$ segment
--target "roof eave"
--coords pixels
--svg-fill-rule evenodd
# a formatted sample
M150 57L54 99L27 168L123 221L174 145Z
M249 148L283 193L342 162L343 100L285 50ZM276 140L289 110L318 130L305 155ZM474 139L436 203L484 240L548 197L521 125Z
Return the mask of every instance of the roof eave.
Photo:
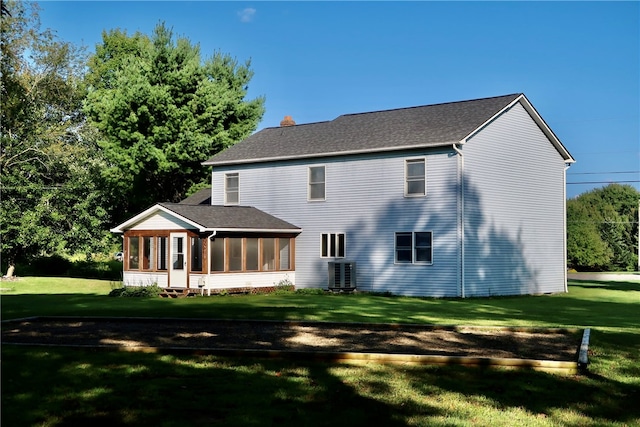
M401 151L418 149L433 148L438 148L448 146L459 141L445 141L441 142L425 144L417 144L402 146L384 147L373 149L368 149L328 152L316 153L301 155L281 156L277 157L259 158L223 161L206 161L201 164L205 166L229 166L245 164L263 163L270 162L318 158L365 154L385 152Z
M287 229L279 229L257 228L217 228L208 231L223 232L240 232L244 233L249 232L256 233L254 232L267 233L290 234L294 233L299 235L303 230L299 228Z
M115 233L122 233L132 225L153 214L159 211L164 212L174 217L191 225L200 232L213 231L190 219L185 217L166 207L161 204L156 204L114 228L110 229L110 232Z
M468 140L479 132L505 112L512 108L515 104L520 103L534 120L538 126L567 163L574 163L575 160L564 146L559 139L542 118L537 111L529 101L524 94L520 94L520 95L479 126L458 142L458 143L463 144Z

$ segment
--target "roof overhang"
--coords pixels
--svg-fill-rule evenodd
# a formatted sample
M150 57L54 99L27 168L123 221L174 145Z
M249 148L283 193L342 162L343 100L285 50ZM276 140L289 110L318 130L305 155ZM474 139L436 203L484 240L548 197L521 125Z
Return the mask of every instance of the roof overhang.
M522 105L548 139L564 159L565 163L574 163L575 160L564 146L559 139L542 118L523 93L482 124L458 143L463 144L468 140L492 122L498 117L518 103Z
M197 223L165 207L160 204L156 204L114 228L109 230L113 233L122 233L137 223L159 212L163 212L177 219L185 222L200 232L214 231L214 230Z
M459 141L448 141L428 144L416 144L401 146L385 147L356 150L349 150L306 154L302 155L296 155L273 157L244 159L240 160L216 161L207 161L200 163L204 166L229 166L245 164L250 164L283 161L331 157L368 154L386 152L392 152L430 148L437 148L449 146Z
M202 233L232 232L239 233L259 233L298 234L302 232L302 228L286 228L254 227L256 228L246 227L230 227L226 226L214 227L204 225L176 212L168 207L161 204L157 204L151 207L110 230L113 233L123 233L145 219L160 212L165 213L170 216L189 225L189 229Z

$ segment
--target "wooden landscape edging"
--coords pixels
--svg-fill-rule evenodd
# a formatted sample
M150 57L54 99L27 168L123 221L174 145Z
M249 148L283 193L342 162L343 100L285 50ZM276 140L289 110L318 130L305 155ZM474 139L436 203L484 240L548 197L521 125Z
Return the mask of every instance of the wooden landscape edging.
M188 347L119 346L103 345L30 344L11 344L25 346L43 346L67 348L79 348L109 351L194 355L214 355L226 357L251 357L319 361L335 363L370 363L419 365L460 366L486 368L528 369L552 373L571 375L586 371L588 364L588 350L590 335L590 328L584 329L580 347L576 350L577 356L576 361L559 361L532 359L455 356L381 353L277 350L204 348ZM532 328L508 327L504 328L488 327L478 327L478 329L504 329L514 331L532 330L541 331L552 331L572 330L564 328ZM36 316L23 319L5 320L1 323L23 320L33 320L46 318L60 320L66 316ZM457 329L457 327L432 325L433 329ZM106 320L106 317L85 317L82 319ZM155 318L135 318L147 323ZM298 324L315 323L302 321L292 321L291 323ZM398 324L388 324L390 330L401 325ZM125 318L107 318L112 321L125 320ZM326 323L338 325L337 321Z

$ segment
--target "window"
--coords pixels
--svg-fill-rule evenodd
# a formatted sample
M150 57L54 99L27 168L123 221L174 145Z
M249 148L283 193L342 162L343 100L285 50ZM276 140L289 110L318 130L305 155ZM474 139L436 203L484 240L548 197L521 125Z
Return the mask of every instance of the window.
M255 271L259 270L259 238L246 238L246 264L245 269L248 271Z
M262 238L262 271L275 271L275 238Z
M211 243L211 271L223 272L225 269L225 251L224 238L215 238Z
M203 239L196 237L191 237L191 270L194 271L201 272L202 270L203 264L202 260L203 256Z
M225 175L225 204L239 204L239 173L229 173Z
M167 270L168 248L168 237L158 237L157 240L158 251L157 254L157 262L158 270Z
M321 235L321 256L324 258L330 257L337 258L345 258L345 233L326 233Z
M432 264L432 232L397 232L395 235L395 263L407 263Z
M172 257L173 269L176 270L184 270L185 264L185 241L184 243L185 238L180 236L175 236L177 237L173 237L172 251L173 253Z
M315 201L325 200L325 166L315 166L313 167L309 167L308 178L308 199L311 200L317 200Z
M142 251L143 255L142 256L143 265L142 266L143 270L154 270L154 238L152 237L146 236L141 239L143 244Z
M263 237L249 237L245 238L239 237L217 237L211 243L211 272L241 272L264 271L286 271L294 268L293 240L289 238Z
M291 268L290 253L290 239L286 238L279 238L279 270L288 270Z
M420 159L411 159L405 161L405 196L422 196L426 195L426 177L425 158Z
M137 237L129 237L129 269L135 270L139 269L139 256L140 242L140 238L136 236Z
M229 238L229 271L242 271L243 267L242 238Z

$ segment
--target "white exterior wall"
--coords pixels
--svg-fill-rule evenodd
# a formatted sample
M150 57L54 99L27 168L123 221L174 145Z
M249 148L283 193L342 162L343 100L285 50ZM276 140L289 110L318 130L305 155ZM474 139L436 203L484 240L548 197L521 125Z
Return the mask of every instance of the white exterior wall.
M362 290L409 295L454 296L459 294L459 268L457 175L457 159L452 150L391 153L317 159L310 162L297 161L214 168L212 175L212 205L224 205L224 173L239 172L239 205L253 206L302 228L303 232L296 238L296 264L295 287L328 287L327 264L334 258L321 258L321 233L346 233L346 255L344 259L357 262L357 287ZM433 265L394 264L394 233L400 231L433 231ZM404 198L404 183L405 159L426 156L427 184L427 197ZM325 165L326 201L307 201L307 175L309 165Z
M127 271L123 271L123 285L128 286L146 286L151 285L155 283L161 287L168 287L168 274L161 272L147 272Z
M170 215L163 211L159 211L154 214L142 220L128 229L133 230L172 230L193 229L193 225L189 224Z
M204 288L205 293L207 289L244 288L254 288L275 286L283 280L288 280L295 284L296 273L291 271L279 271L277 272L226 273L204 274L198 274L190 273L189 278L190 288L194 290ZM160 272L137 272L125 271L123 283L126 286L147 286L155 283L161 287L168 287L168 274Z
M295 284L296 272L286 271L279 271L275 272L260 272L238 273L217 273L209 275L198 275L198 277L192 277L192 287L198 287L199 279L202 277L205 289L245 288L255 288L276 286L280 282L284 280L288 280Z
M561 292L565 289L565 263L564 160L520 104L516 105L499 117L467 142L463 147L465 162L464 172L465 200L465 296L475 296Z

